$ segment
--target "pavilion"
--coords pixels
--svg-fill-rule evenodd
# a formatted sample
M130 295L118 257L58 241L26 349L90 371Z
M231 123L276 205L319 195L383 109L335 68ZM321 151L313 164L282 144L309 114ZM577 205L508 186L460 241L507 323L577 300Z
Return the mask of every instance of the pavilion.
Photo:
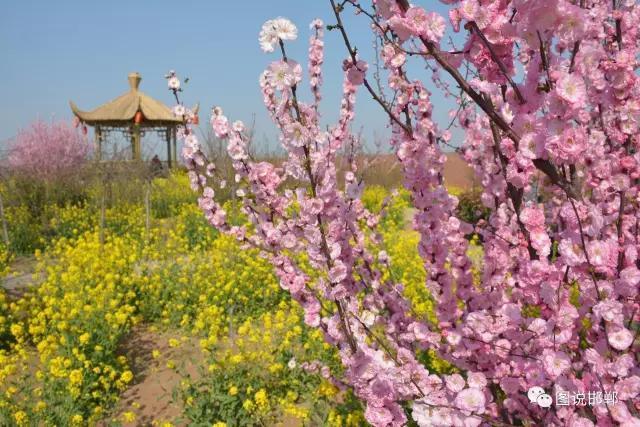
M121 132L130 139L132 159L141 161L141 137L148 132L155 132L165 137L167 145L167 158L168 166L171 167L176 164L177 154L176 131L179 126L183 124L183 119L174 115L171 109L161 102L152 98L139 90L141 78L140 74L136 72L128 75L130 90L117 98L102 105L91 111L82 111L70 100L70 105L73 112L80 122L94 128L96 160L102 160L102 147L106 134L113 132ZM194 109L196 115L198 107Z

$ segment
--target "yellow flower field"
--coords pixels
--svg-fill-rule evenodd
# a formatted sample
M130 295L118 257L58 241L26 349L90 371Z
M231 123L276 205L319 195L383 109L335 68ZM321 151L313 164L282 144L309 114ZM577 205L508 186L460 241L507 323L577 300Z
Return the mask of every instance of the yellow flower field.
M178 352L186 340L197 339L201 354L197 377L181 371L179 364L170 359L165 364L184 378L171 397L183 410L175 420L156 420L155 425L273 425L288 419L300 425L362 425L362 409L349 391L321 376L321 367L338 373L341 368L334 348L324 343L320 333L303 325L301 310L286 297L268 263L256 251L243 249L229 237L219 235L206 224L188 192L186 178L180 175L154 181L151 228L146 229L144 207L139 204L109 208L105 214L105 228L101 233L94 206L51 207L56 211L50 226L54 232L49 241L39 241L31 284L21 295L9 296L0 289L0 425L135 425L143 414L136 404L117 416L112 412L122 393L136 381L136 374L121 349L134 327L144 325L176 334L167 345ZM417 315L433 321L433 305L424 287L424 272L416 249L417 235L408 229L405 216L407 197L401 194L393 197L380 226L393 264L389 274L402 283ZM365 193L364 201L371 210L379 210L389 192L376 186ZM6 250L0 252L0 272L6 275L10 260ZM448 369L433 358L434 369ZM161 356L157 349L148 356L156 359Z

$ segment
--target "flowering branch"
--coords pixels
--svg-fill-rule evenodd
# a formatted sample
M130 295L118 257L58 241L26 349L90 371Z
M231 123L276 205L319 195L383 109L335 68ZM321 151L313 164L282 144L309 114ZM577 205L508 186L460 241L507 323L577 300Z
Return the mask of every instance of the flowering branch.
M493 60L499 67L501 71L504 76L508 81L515 93L520 103L523 104L526 102L523 96L516 83L512 79L509 74L506 68L498 56L495 52L491 44L486 37L482 32L474 21L470 21L467 25L469 26L470 30L475 32L480 38L489 51Z
M637 74L640 33L635 22L640 15L635 4L598 1L579 6L569 1L517 3L469 0L450 2L449 21L456 32L464 21L471 28L463 48L449 53L439 47L447 26L444 17L402 0L374 0L372 13L355 0L329 1L347 51L338 123L324 131L318 123L323 56L322 22L312 22L309 52L309 76L313 102L305 103L298 96L303 68L286 54L285 43L297 39L297 28L283 17L266 22L259 39L265 53L280 49L283 58L271 63L259 79L264 103L278 129L286 157L279 166L251 158L242 122L230 123L219 108L214 110L211 127L226 144L236 173L240 203L253 227L228 225L224 209L214 200L215 169L209 166L191 132L185 128L183 153L194 188L203 193L198 202L210 224L243 242L261 248L274 267L282 286L303 308L307 325L322 331L326 341L337 347L345 370L342 380L364 404L366 421L375 426L400 426L408 422L406 408L417 425L476 426L481 424L588 425L638 422L634 401L640 393L640 373L635 358L640 277L638 196L640 192L640 101L640 79ZM348 172L338 180L338 151L352 149L357 140L349 131L355 112L355 94L362 85L390 118L390 139L415 211L412 225L420 237L417 249L425 269L425 286L434 301L436 322L419 320L383 252L373 255L381 241L376 232L378 217L364 209L361 197L364 185L351 151L345 156ZM491 214L473 227L456 217L458 200L445 188L442 142L449 143L453 124L464 132L462 156L473 169L482 185L481 201ZM371 20L380 48L379 92L374 91L366 75L368 67L353 47L341 15L348 4ZM548 403L526 393L537 386L548 392L595 390L618 393L620 401L582 408L545 408ZM412 76L407 61L416 51L432 75L432 85L459 103L449 126L443 130L434 119L430 86ZM429 349L456 367L459 373L448 375L429 371L419 360L420 351ZM482 268L473 267L466 235L479 233L482 243ZM461 89L457 94L439 74L443 69ZM314 271L312 277L304 272L299 258L307 258ZM392 97L384 101L383 72ZM300 183L291 189L284 181Z

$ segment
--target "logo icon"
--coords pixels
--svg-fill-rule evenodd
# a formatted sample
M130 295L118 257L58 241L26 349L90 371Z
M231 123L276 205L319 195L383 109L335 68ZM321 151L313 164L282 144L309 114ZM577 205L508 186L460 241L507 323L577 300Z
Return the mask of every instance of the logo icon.
M552 405L553 401L552 397L546 393L544 389L538 386L534 386L529 389L527 395L531 403L536 404L543 408L548 408Z

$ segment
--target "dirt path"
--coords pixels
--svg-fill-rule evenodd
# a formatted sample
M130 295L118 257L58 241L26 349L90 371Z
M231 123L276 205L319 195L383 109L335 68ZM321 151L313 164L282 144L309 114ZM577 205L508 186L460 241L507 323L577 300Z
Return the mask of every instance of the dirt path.
M23 295L27 288L31 286L33 282L33 278L32 276L35 271L36 261L34 257L18 257L15 261L11 263L10 272L6 277L0 279L0 284L7 292L12 299L16 299Z
M172 392L178 387L183 376L188 374L192 379L199 376L197 367L202 363L202 355L196 339L191 338L184 342L180 342L180 346L173 348L169 345L169 340L173 338L180 341L180 336L175 333L155 331L145 326L140 326L134 329L121 348L121 353L127 357L134 373L134 380L130 387L122 394L119 402L109 418L123 422L123 413L132 411L136 416L135 422L123 423L124 426L147 426L160 425L164 422L170 421L177 425L186 425L174 422L176 418L182 414L182 408L180 404L172 401ZM171 362L176 365L176 369L171 369L166 365ZM157 353L154 358L154 349Z

